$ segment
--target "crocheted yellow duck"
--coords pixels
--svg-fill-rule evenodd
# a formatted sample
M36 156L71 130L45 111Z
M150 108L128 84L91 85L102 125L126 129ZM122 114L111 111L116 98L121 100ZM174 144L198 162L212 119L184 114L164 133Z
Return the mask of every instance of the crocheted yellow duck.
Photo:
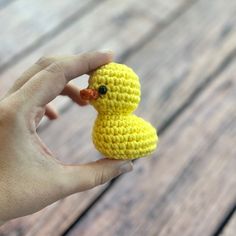
M140 101L140 94L141 96L139 79L132 69L123 64L113 63L109 63L99 68L92 73L89 79L89 87L80 91L81 98L90 101L90 102L98 112L98 115L93 128L92 138L96 149L106 157L112 159L134 159L146 156L152 153L156 148L158 139L155 128L149 123L131 113L137 108Z

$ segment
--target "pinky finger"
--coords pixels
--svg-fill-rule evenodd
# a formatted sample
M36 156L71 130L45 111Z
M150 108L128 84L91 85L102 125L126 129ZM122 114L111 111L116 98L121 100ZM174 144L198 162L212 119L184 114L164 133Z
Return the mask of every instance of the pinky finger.
M48 104L49 105L46 105L45 115L51 120L57 119L59 116L58 112L57 111L53 106Z

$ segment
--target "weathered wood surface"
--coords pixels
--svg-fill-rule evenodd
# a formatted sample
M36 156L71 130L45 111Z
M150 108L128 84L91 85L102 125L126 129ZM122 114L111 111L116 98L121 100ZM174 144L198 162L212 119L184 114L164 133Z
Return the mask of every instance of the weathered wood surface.
M234 55L235 43L236 36L234 32L235 22L235 3L223 0L214 2L206 1L201 1L191 8L157 36L154 35L152 41L131 55L125 62L133 67L141 75L143 88L143 98L138 113L151 121L159 127L163 126L170 117L194 95L193 91L200 90L206 81L210 82L228 63ZM79 161L78 156L81 156L80 160L84 162L98 157L97 153L93 148L90 139L90 130L95 114L91 108L79 108L74 106L69 108L64 116L42 131L41 135L46 142L56 153L60 159L70 163ZM102 190L102 188L97 188L92 191L75 195L57 203L42 211L32 216L24 217L2 227L1 232L7 235L14 235L19 232L23 235L57 235L68 227ZM4 72L4 87L10 78L15 78L25 68L40 56L43 51L57 53L66 52L70 53L89 49L85 35L82 41L77 41L81 38L77 35L66 44L69 33L75 34L75 23L60 40L60 35L47 44L25 58L20 63ZM148 32L140 32L141 38L134 37L130 39L129 27L122 24L119 29L121 33L115 39L110 39L115 33L105 28L105 33L99 31L94 49L99 46L108 48L110 44L115 49L121 49L122 53L118 53L119 57L146 35L155 28L151 23ZM131 18L130 25L135 25L136 18ZM99 26L99 21L95 21L97 27L105 24L102 20ZM148 109L147 103L159 110L153 109ZM150 87L156 88L154 92L150 94ZM100 11L105 14L104 8L99 7ZM123 41L128 38L133 41L129 45L129 40ZM88 23L89 17L82 24ZM143 15L138 22L142 22ZM167 18L172 14L168 13ZM70 116L70 123L67 122ZM66 126L66 130L61 129ZM157 20L157 24L161 22ZM79 124L83 124L82 128Z
M128 175L122 176L113 188L90 210L86 216L82 218L68 235L135 235L182 236L189 235L194 236L202 235L206 236L212 234L236 198L236 150L235 146L236 128L236 109L235 105L236 93L236 62L234 62L227 71L217 78L213 85L201 94L162 136L160 142L159 153L148 160L141 160L135 163L135 171Z
M19 231L23 235L27 233L29 235L44 234L56 235L65 230L68 226L86 207L102 190L102 187L89 192L89 196L85 193L79 195L75 195L71 197L59 202L40 212L30 216L15 220L1 228L0 233L7 235L13 235ZM88 161L90 155L94 158L98 158L98 154L94 151L92 154L89 150L93 147L89 141L90 139L90 127L92 122L88 120L95 115L93 114L91 109L90 117L85 113L81 114L81 110L74 106L68 115L71 120L68 129L62 131L60 127L64 127L64 122L68 123L68 118L62 117L62 119L49 128L46 135L45 129L41 134L44 138L48 138L48 134L52 135L48 143L49 145L56 140L58 140L57 144L52 147L53 150L57 150L57 154L63 159L68 162L78 162L78 153L84 157L82 161ZM140 20L138 14L141 10L143 6L136 3L134 6L134 1L127 2L126 14L130 13L132 16L126 20L126 23L133 22L139 18L140 23L145 17L145 12L142 13ZM28 56L27 58L15 66L6 71L2 76L5 78L15 77L10 73L17 75L22 67L27 64ZM62 45L59 48L63 50L64 46L72 45L72 43L65 44L67 38L68 41L68 36L64 36L55 39L55 45L49 42L49 44L45 45L45 49L50 44L54 52L58 51L58 45ZM177 9L172 6L181 7L181 5L171 4L163 12L163 8L159 7L163 20L167 20L165 18L171 17L171 12ZM127 24L124 33L123 31L122 22L118 24L115 20L117 26L116 29L121 33L127 34L129 28ZM122 53L132 45L124 45L121 41L116 44L120 46L120 53ZM149 31L137 31L135 38L136 42ZM122 19L124 9L126 5L120 5L122 6L116 15L116 17ZM105 7L100 7L95 14L102 14L107 7L111 6L109 2L109 5ZM94 16L91 12L90 16L92 19L88 17L83 24L94 21ZM110 32L109 30L107 38L104 33L99 35L101 41L109 38ZM147 21L151 26L153 22L149 15L147 15ZM88 130L87 131L82 127L78 127L78 123L83 123ZM113 14L107 14L107 21L111 20ZM82 145L78 145L78 142L72 141L75 136ZM9 82L6 79L2 81L3 85ZM68 33L75 33L76 28L72 28L74 29ZM74 134L73 138L71 140L70 131ZM73 41L74 45L78 45L78 41ZM87 41L79 41L85 45L86 45ZM155 26L161 22L159 18L158 23L154 22ZM156 0L154 5L158 6L158 2ZM100 27L105 23L102 20ZM35 55L30 55L31 60ZM40 54L40 48L36 53ZM99 41L96 41L97 45L99 45ZM56 130L58 129L55 135L53 134ZM132 9L134 12L132 15ZM148 29L151 30L150 26ZM82 138L77 138L82 136Z
M228 223L225 227L223 233L222 232L221 236L235 236L236 234L236 213L234 213L234 214Z

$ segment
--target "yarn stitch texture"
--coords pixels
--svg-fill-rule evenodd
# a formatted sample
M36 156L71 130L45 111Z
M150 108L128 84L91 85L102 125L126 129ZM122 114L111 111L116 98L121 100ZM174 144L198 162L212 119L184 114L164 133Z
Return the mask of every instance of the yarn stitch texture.
M98 112L98 115L93 128L92 138L96 149L106 157L112 159L134 159L146 156L152 153L156 148L158 139L156 130L152 125L136 115L132 114L139 104L141 95L140 88L139 78L133 70L125 65L116 63L110 63L99 68L91 74L89 81L89 88L99 90L99 86L106 86L107 90L106 94L101 95L98 99L90 102Z

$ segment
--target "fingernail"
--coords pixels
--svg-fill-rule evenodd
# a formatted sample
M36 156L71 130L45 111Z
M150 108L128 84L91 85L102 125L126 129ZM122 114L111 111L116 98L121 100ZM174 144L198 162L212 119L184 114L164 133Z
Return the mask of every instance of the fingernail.
M133 170L133 165L131 161L125 161L119 168L119 169L121 173L125 173L129 172Z

